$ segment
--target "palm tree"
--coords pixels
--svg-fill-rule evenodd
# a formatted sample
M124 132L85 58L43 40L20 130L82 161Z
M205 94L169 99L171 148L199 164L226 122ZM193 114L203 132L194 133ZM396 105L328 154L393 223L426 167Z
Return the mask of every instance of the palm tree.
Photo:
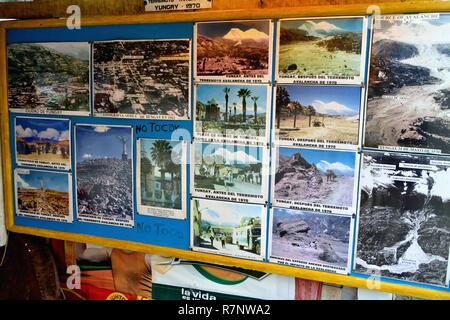
M253 99L254 105L254 121L256 125L257 122L257 103L256 101L260 98L256 96L251 97L252 101Z
M236 107L237 103L233 103L234 107L234 121L236 121Z
M161 176L160 179L161 185L161 189L164 190L166 169L169 161L170 161L171 155L172 147L168 141L162 140L158 140L153 143L151 150L151 155L152 159L155 163L160 169Z
M230 92L230 88L226 87L223 90L225 94L225 117L224 121L227 122L228 122L228 105L229 97L228 93Z
M275 114L277 122L277 129L281 128L280 127L281 115L283 108L284 108L288 105L290 101L290 97L288 92L286 88L284 87L277 87L276 100L276 112Z
M305 112L306 110L306 115L310 116L309 117L309 127L311 127L311 120L312 116L316 114L315 108L313 106L309 105L308 107L307 105Z
M294 119L293 126L294 130L296 127L296 123L298 111L302 109L302 107L300 103L296 101L290 103L294 114Z
M148 184L147 177L149 173L153 170L151 162L148 158L146 153L147 152L143 151L141 153L141 173L142 177L141 178L144 182L144 189L146 193L148 190Z
M242 88L237 92L238 97L242 98L242 120L245 124L246 120L246 98L250 96L251 95L251 91L248 89Z

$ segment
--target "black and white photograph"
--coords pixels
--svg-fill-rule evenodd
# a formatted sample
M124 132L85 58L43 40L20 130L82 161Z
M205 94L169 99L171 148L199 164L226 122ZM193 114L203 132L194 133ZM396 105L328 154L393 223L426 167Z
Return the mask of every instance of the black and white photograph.
M98 223L127 227L132 227L134 223L133 190L133 153L132 149L133 139L133 132L131 126L77 124L75 128L76 172L77 198L77 217L79 221Z
M149 40L94 42L93 47L94 101L93 110L95 116L160 119L180 120L190 118L191 40L187 39L170 39L166 40Z
M301 267L323 271L327 271L346 274L349 269L353 221L350 216L344 216L327 214L281 208L272 208L271 213L271 241L269 247L269 261L281 264Z
M447 184L450 179L450 162L448 158L413 154L391 153L373 151L364 153L361 180L360 210L356 250L355 271L371 275L376 274L385 277L438 286L448 287L448 272L450 241L450 191Z
M174 141L159 139L149 139L139 138L137 141L137 204L139 214L169 218L186 219L186 189L187 141Z

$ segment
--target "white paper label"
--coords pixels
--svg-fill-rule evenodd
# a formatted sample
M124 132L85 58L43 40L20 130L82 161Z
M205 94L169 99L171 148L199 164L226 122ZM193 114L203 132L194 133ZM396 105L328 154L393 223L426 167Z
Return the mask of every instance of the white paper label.
M212 0L145 0L145 11L158 11L156 12L165 11L186 10L203 9L208 8L212 8Z

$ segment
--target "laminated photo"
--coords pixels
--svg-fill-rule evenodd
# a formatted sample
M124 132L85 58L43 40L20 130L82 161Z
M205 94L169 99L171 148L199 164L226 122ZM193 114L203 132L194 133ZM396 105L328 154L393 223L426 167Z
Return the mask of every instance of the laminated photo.
M303 211L280 208L272 208L271 215L271 235L269 261L285 265L296 266L321 271L325 271L344 274L348 273L351 254L351 247L350 242L352 238L353 221L351 216L344 216Z
M126 227L132 227L134 223L133 190L133 153L132 149L133 137L132 126L76 124L75 128L76 172L77 198L77 217L79 221L105 224Z
M450 160L444 157L410 154L375 152L364 152L360 185L361 189L357 244L354 270L358 272L431 285L448 287L448 273L450 241L450 191L447 184L450 179Z
M46 42L44 43L29 43L11 44L7 45L8 63L8 102L10 111L19 112L51 114L82 115L89 115L90 111L89 84L90 46L88 42Z
M182 120L191 118L189 112L190 108L191 52L191 39L172 39L170 40L147 40L125 41L94 42L93 47L94 97L93 111L95 116L133 118Z
M15 169L14 173L15 189L15 201L16 213L18 216L42 219L52 221L73 223L72 188L72 175L68 173L29 169Z
M40 167L53 169L68 170L71 168L71 131L70 120L65 119L24 117L15 117L15 138L16 164L23 166Z
M228 256L257 260L261 260L265 257L266 237L266 207L261 205L246 204L200 199L192 199L191 204L191 245L193 250L198 251Z
M323 150L299 148L280 147L274 150L275 160L272 169L272 205L294 209L327 213L347 214L351 215L355 213L356 205L357 174L359 167L357 153L350 151L341 151Z
M445 154L450 154L450 54L449 50L450 42L448 35L450 31L450 14L433 14L375 16L371 52L369 80L366 109L364 146L372 148L376 148L388 151L401 151L422 153Z
M193 164L192 177L193 185L192 195L196 197L248 203L266 203L268 169L268 161L265 147L260 147L241 145L227 144L195 143L191 163Z
M194 139L209 142L218 142L241 143L265 145L268 139L269 116L270 109L268 108L269 92L269 86L261 85L252 85L196 84L195 98Z
M157 139L147 139L139 138L137 142L137 199L138 213L144 215L156 216L169 218L186 219L186 182L187 148L187 141L173 141Z
M275 119L273 123L274 140L279 145L287 145L311 147L349 149L356 150L358 146L360 121L361 87L339 86L312 86L290 85L278 85L276 88L274 109Z
M195 24L195 28L196 48L195 52L196 70L196 81L206 82L211 81L227 82L227 83L244 81L254 83L259 83L268 82L271 76L272 46L272 29L273 23L269 20L253 20L249 21L239 21L205 22Z
M365 53L366 49L367 17L334 17L327 18L281 19L278 25L276 78L279 83L295 83L329 85L344 84L352 84L361 85L364 79Z

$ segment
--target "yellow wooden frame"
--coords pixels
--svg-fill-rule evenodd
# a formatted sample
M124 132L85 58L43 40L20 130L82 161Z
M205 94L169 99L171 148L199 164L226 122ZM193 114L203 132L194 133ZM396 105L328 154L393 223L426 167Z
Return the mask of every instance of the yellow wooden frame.
M196 260L230 266L234 266L329 283L362 288L368 288L368 279L357 277L330 273L274 264L177 249L101 237L14 225L14 217L12 180L12 170L7 91L7 79L6 30L18 28L65 27L66 19L49 19L47 20L35 20L13 21L0 23L0 124L2 148L3 180L6 226L9 231L45 237L85 243L92 243L105 246L156 254ZM307 17L318 16L361 15L367 14L368 4L351 4L347 5L309 6L289 8L242 10L209 10L193 12L157 13L128 16L118 16L82 17L82 26L123 24L161 23L169 22L227 20L246 19ZM432 0L428 1L397 3L376 3L380 8L382 14L431 12L445 12L450 11L450 2L437 2ZM384 281L380 281L376 287L371 289L403 295L432 299L450 299L450 291L437 290L419 287L412 284L402 284Z

